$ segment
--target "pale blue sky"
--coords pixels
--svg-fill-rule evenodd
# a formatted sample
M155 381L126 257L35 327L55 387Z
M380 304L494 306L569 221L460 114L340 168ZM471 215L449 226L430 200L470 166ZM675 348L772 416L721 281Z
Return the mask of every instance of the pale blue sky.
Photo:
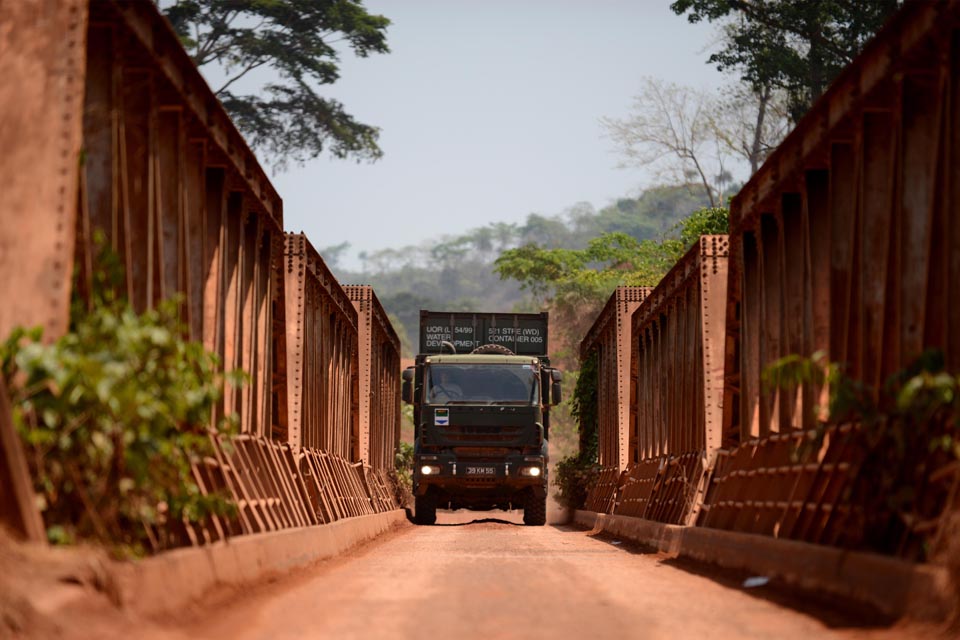
M621 170L597 120L602 116L624 116L643 76L653 76L697 87L717 87L728 80L704 61L715 30L710 25L691 25L670 11L668 0L402 0L367 0L364 6L393 20L387 36L393 53L362 59L344 55L341 80L323 92L338 99L361 121L381 127L382 160L372 164L321 158L272 177L283 200L286 229L306 232L317 248L348 241L352 248L348 266L357 267L356 253L406 245L499 221L520 222L532 211L552 216L583 200L599 208L620 196L634 194L651 182L639 169Z

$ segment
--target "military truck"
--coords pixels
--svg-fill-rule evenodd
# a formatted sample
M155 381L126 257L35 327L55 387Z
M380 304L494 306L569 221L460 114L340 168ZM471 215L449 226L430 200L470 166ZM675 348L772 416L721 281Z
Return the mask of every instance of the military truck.
M415 436L413 482L416 524L434 524L437 508L481 510L522 508L526 525L539 526L545 525L548 476L549 409L561 401L561 372L551 367L547 354L548 314L436 312L423 310L420 316L420 348L414 365L403 372L402 398L414 407Z

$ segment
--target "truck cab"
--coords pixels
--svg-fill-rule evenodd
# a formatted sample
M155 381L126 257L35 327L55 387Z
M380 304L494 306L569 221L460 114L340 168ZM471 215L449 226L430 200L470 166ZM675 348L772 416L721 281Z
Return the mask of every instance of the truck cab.
M499 336L531 337L533 330L523 333L520 320L533 321L546 345L546 314L445 314L441 312L421 312L421 347L440 352L418 354L415 365L404 372L403 400L414 405L415 432L413 486L415 501L415 521L419 524L434 524L438 508L483 510L522 508L526 525L545 525L548 479L549 408L560 401L560 372L551 368L545 353L516 354ZM472 347L468 353L458 353L454 341L436 338L460 335L460 347ZM520 339L521 351L543 351L540 346L522 348L528 342ZM424 327L433 328L433 338L424 339ZM508 324L515 331L503 331ZM465 339L466 333L478 339Z

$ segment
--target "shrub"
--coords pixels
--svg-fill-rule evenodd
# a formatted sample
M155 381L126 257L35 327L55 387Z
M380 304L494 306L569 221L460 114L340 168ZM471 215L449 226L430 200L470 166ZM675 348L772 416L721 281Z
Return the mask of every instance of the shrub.
M571 415L576 418L579 432L579 452L562 459L557 465L554 483L559 489L556 499L563 506L575 509L583 507L589 490L598 477L600 468L597 462L599 443L597 394L598 372L598 354L594 351L581 365L571 402Z
M780 359L764 371L766 389L780 388L794 393L800 384L812 385L815 398L825 383L830 391L827 407L806 407L817 427L810 432L808 445L818 449L829 425L857 422L861 427L856 436L859 466L846 495L854 509L848 529L864 546L878 551L922 558L937 550L928 548L924 540L914 534L914 526L923 521L939 517L946 500L946 488L933 485L929 480L931 473L953 460L960 459L960 378L944 370L943 352L930 349L905 369L894 374L877 390L845 374L839 365L827 361L821 352L809 358L793 355ZM806 453L802 450L797 452L798 458Z
M599 465L594 461L582 458L578 453L567 457L557 462L554 484L559 488L555 499L563 506L573 509L578 509L583 507L590 489L598 477L600 469Z
M413 445L401 441L395 455L395 465L394 472L398 493L398 501L402 504L407 504L409 498L412 494L412 469L414 453L414 449Z
M234 508L220 494L203 495L192 475L192 464L214 452L210 436L213 409L221 398L224 381L216 356L183 338L178 301L168 301L141 315L111 293L116 290L109 275L99 275L90 298L73 301L70 331L51 345L40 343L40 331L16 330L0 348L0 364L14 409L14 419L26 447L28 459L50 540L60 544L83 538L109 545L118 555L137 555L179 544L184 524L200 522L211 514L227 514ZM221 420L214 428L226 432L230 425Z

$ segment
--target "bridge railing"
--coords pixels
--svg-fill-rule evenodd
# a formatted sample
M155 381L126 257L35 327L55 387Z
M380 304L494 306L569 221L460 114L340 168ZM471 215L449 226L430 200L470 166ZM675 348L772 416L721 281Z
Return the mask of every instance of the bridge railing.
M250 378L242 387L227 386L213 420L233 416L241 434L216 443L217 456L197 463L194 474L204 492L224 491L238 508L236 519L214 518L200 528L174 523L168 531L154 531L156 548L322 522L375 511L386 504L384 470L392 466L392 448L399 434L399 342L371 291L368 295L376 320L364 366L373 391L385 390L374 411L375 470L368 473L361 464L359 413L358 317L354 305L303 236L284 236L282 201L255 157L154 3L117 0L20 1L0 4L0 21L8 30L0 40L0 113L5 126L0 127L0 191L6 196L0 233L0 270L5 303L0 306L0 336L19 326L44 326L44 340L52 341L67 331L71 299L89 297L99 270L97 237L102 235L124 269L120 291L139 312L177 295L182 300L180 315L187 336L219 355L222 371L244 370ZM4 505L0 518L19 516Z
M387 478L383 474L360 463L352 463L340 456L310 447L296 447L246 433L231 437L214 435L215 456L195 465L194 474L203 493L220 492L236 509L235 516L213 515L200 525L184 525L185 539L172 541L163 547L187 544L200 545L235 536L329 523L346 518L373 514L399 508ZM173 527L174 536L180 527Z
M345 285L346 292L358 313L359 321L359 346L357 363L359 374L358 410L360 426L358 459L383 472L394 468L394 456L400 441L400 365L401 347L399 338L372 287L368 285Z
M691 326L676 310L697 307L688 299L672 307L659 299L672 277L682 278L683 261L634 313L634 328L641 350L634 353L639 468L629 469L620 486L620 505L647 518L656 487L666 486L664 472L679 454L704 450L707 474L690 516L700 525L826 544L868 548L918 559L930 556L947 531L949 507L960 508L960 461L924 442L910 459L872 457L867 430L913 428L898 416L825 416L812 408L825 405L829 390L812 378L790 386L768 385L763 373L787 356L821 354L864 388L864 397L880 402L890 377L901 373L926 350L941 350L948 373L960 371L960 236L960 107L960 2L912 2L904 7L840 76L731 203L728 291L702 310L701 340L685 340ZM863 473L876 473L903 485L913 498L912 507L892 511L866 495ZM703 415L688 410L709 396ZM722 367L722 404L717 376ZM697 344L713 352L696 353ZM892 461L878 469L877 459ZM931 437L941 435L933 423Z
M295 446L318 448L351 460L362 460L358 447L360 424L356 407L359 390L358 333L358 316L350 299L304 234L287 233L284 268L286 283L286 376L288 400L288 441Z
M632 456L620 483L618 497L611 504L612 512L677 524L689 522L694 518L705 487L704 471L712 464L720 447L720 430L723 376L728 244L726 235L701 236L701 238L637 307L629 321L630 375L621 374L620 380L629 383L629 418L621 429L621 438L630 437Z
M798 439L797 430L815 430L817 417L810 407L826 403L811 381L792 389L765 386L762 377L767 367L788 354L811 355L818 352L842 367L845 375L862 383L868 396L877 401L889 377L904 370L928 348L943 351L947 371L960 372L960 300L952 293L960 289L960 225L956 213L960 200L960 4L953 2L909 2L850 65L733 200L731 207L731 267L727 342L734 357L728 358L724 407L724 441L738 445L724 465L737 464L756 478L735 491L736 499L720 498L737 483L719 466L706 524L744 530L758 529L779 536L795 536L833 543L841 538L832 525L842 520L843 503L834 497L831 488L847 483L858 456L838 448L847 436L835 426L830 447L820 452L834 462L796 466L782 463L783 444ZM893 536L929 538L930 513L905 515L907 532ZM920 504L933 501L942 508L944 491L925 479L914 488ZM798 513L823 516L820 524L791 525ZM943 461L932 453L923 463L932 478ZM764 501L779 504L761 513L755 507ZM888 548L904 550L909 546L898 542Z
M597 369L597 402L598 410L597 423L599 442L599 461L601 465L613 467L623 470L633 458L637 444L628 427L629 418L630 382L631 317L639 305L652 291L652 287L619 286L615 290L580 344L580 360L584 361L593 354L598 358Z
M784 355L823 352L876 394L889 375L902 370L926 348L943 349L950 370L960 369L960 299L951 293L960 289L960 224L955 213L960 202L960 109L960 54L957 47L960 5L953 2L909 2L835 82L734 199L731 208L731 313L727 331L739 354L728 371L726 428L731 438L742 440L811 426L801 407L815 401L808 387L798 394L762 389L761 374L765 367Z
M242 432L269 436L276 402L286 403L285 395L273 385L273 332L282 315L283 281L280 272L283 247L282 203L256 159L181 46L175 33L150 3L92 0L89 4L85 76L77 79L82 96L81 160L77 178L79 206L64 220L66 244L77 249L74 257L80 294L89 294L98 265L94 236L101 232L123 266L123 292L138 312L176 295L183 297L182 316L190 337L219 355L224 370L244 369L250 382L239 388L227 387L218 415L236 414Z

